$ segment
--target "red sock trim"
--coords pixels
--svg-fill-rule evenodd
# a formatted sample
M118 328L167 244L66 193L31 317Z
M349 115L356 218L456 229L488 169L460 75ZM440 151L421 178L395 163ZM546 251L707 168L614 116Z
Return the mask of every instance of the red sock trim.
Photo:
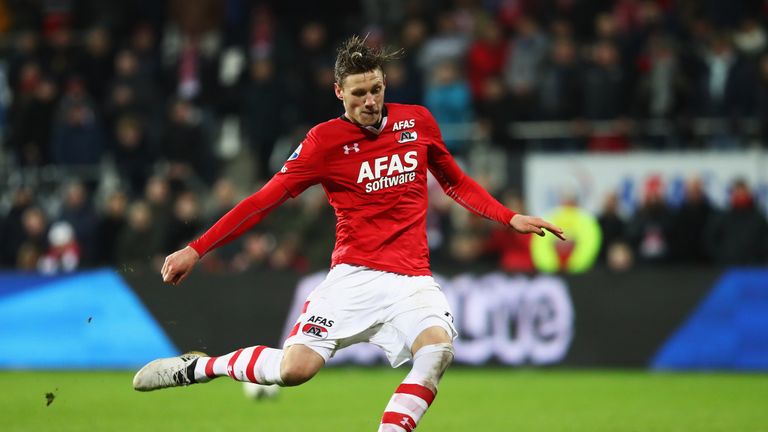
M241 353L242 353L243 349L238 349L230 359L227 366L227 373L232 379L236 379L234 373L234 365Z
M214 363L218 358L219 357L212 357L208 359L208 360L205 367L205 373L207 377L212 379L217 377L216 376L213 369Z
M262 352L267 346L257 346L254 350L246 369L246 376L250 382L258 384L258 382L255 376L255 365L259 357Z
M426 402L429 406L433 401L436 395L430 389L424 386L416 384L401 384L394 393L409 394L418 397Z
M394 412L385 412L382 417L381 424L392 424L400 427L407 431L413 431L416 427L416 423L413 418L406 414Z

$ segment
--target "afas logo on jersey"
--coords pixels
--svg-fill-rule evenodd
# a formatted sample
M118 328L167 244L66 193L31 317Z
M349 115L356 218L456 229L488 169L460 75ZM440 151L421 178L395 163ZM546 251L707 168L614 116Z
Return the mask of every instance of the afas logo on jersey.
M298 158L302 149L303 144L300 144L296 149L291 155L288 159L288 161L294 160Z
M408 151L403 155L395 154L377 158L372 161L365 161L361 164L358 176L357 183L364 183L366 193L370 193L411 182L416 179L416 170L418 166L418 155L417 151Z
M392 131L394 132L407 128L413 128L415 125L415 120L413 119L409 119L407 120L402 120L394 123L393 126Z
M359 172L357 183L361 183L366 180L371 181L387 176L412 172L418 167L417 151L409 151L402 156L395 154L374 159L372 162L366 161L362 162Z

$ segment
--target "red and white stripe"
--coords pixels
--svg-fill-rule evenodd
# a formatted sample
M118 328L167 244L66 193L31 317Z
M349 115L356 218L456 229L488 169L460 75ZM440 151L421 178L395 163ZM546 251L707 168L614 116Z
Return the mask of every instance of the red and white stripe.
M409 432L415 429L418 423L435 398L436 393L421 384L413 383L403 383L396 390L389 402L382 417L379 432Z
M261 384L273 384L272 380L265 379L265 375L262 370L264 366L272 367L273 360L278 361L282 358L282 354L281 350L272 349L265 346L255 346L237 350L229 354L218 357L201 357L199 361L200 363L196 369L196 379L200 382L206 382L214 378L222 376L228 376L238 381L244 381Z

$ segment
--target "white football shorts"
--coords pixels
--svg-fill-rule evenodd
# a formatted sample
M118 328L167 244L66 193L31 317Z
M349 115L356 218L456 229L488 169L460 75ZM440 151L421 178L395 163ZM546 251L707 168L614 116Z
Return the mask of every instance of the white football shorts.
M411 358L410 348L418 335L425 329L435 326L443 328L453 340L457 335L453 322L453 316L446 299L439 286L431 276L407 276L353 265L341 264L332 268L325 280L310 293L304 305L301 315L284 344L284 348L297 344L305 345L318 353L327 361L338 350L357 343L368 342L383 349L392 367L397 367Z

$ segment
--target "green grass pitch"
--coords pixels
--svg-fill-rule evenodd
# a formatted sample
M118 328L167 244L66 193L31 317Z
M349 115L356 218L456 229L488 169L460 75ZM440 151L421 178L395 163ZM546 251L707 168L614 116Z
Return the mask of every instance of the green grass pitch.
M503 369L469 369L454 367L447 372L437 398L418 428L419 432L484 431L515 432L538 431L621 431L768 432L768 375L748 374L651 373L640 371L591 371ZM121 431L288 431L338 432L351 431L375 431L381 414L392 392L407 372L406 368L389 369L329 368L301 387L282 390L276 399L257 402L245 399L239 384L223 378L208 384L144 393L132 391L130 372L0 372L0 431L77 431L98 432ZM55 397L50 405L46 405L46 393L53 393Z

